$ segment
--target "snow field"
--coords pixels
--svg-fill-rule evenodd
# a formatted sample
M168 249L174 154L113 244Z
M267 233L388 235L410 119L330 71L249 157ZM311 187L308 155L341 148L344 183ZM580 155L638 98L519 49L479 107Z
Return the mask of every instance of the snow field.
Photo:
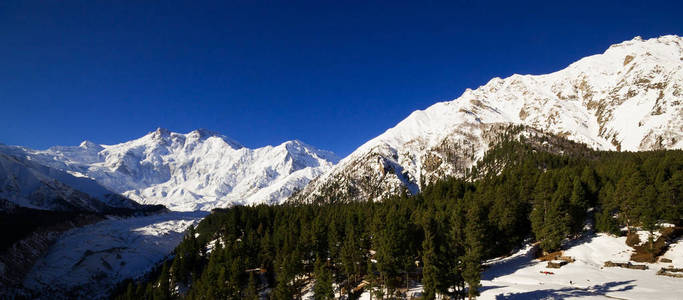
M674 266L679 267L683 266L683 241L679 240L662 256L672 259L672 263L659 263L648 264L648 270L636 270L620 268L603 268L604 261L628 262L633 249L625 244L625 237L615 237L604 234L597 234L575 242L568 250L564 251L564 255L573 257L576 261L557 269L546 268L546 263L533 259L533 250L530 246L509 257L489 262L489 267L483 274L481 299L557 299L590 298L603 299L607 298L628 299L681 299L683 292L683 279L656 275L657 271L662 267ZM553 275L542 274L541 271L553 272Z
M24 281L26 287L49 295L50 291L75 292L89 298L101 298L106 296L108 290L121 280L143 275L164 258L181 242L185 231L189 226L197 223L209 213L203 212L173 212L158 215L134 218L106 220L98 223L68 231L53 245L45 256L34 265Z

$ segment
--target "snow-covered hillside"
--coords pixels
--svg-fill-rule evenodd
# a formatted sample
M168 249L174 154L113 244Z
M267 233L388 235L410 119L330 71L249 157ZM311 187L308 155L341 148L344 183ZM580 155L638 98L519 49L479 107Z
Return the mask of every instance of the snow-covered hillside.
M26 158L12 156L0 153L0 199L5 199L17 205L30 208L53 210L81 210L95 212L103 212L109 207L138 208L138 204L105 188L91 179L72 175L68 173L36 163Z
M648 270L636 270L620 268L603 268L604 262L608 261L619 262L628 262L633 249L625 244L625 237L618 238L603 234L596 234L575 242L563 255L574 257L576 261L558 269L547 269L546 263L533 259L531 246L509 257L489 262L488 268L482 275L482 291L481 299L560 299L582 298L645 299L680 299L683 289L680 278L674 278L655 274L663 267L680 266L683 262L683 241L672 244L670 249L662 257L672 259L671 263L656 263L648 264ZM540 273L543 271L553 272L553 274Z
M108 220L68 231L52 246L47 254L35 264L24 280L24 287L34 293L54 299L59 298L86 298L91 299L106 298L113 287L121 280L127 278L135 278L143 275L164 258L180 243L186 229L206 216L207 212L173 212L151 216Z
M173 210L204 210L236 204L277 203L289 196L294 190L303 188L310 180L332 167L338 160L333 153L317 149L297 140L289 141L277 146L268 146L256 149L249 149L222 135L205 130L196 130L186 134L175 133L161 128L138 139L115 145L100 145L87 141L76 147L53 147L47 150L33 150L20 147L2 146L0 151L32 160L75 175L90 178L113 191L126 196L143 204L162 204Z
M504 79L495 78L475 90L468 89L458 99L435 104L425 110L417 111L381 135L365 143L331 170L313 181L293 201L312 202L331 193L346 200L376 200L385 195L407 190L413 193L419 191L420 183L427 183L447 175L457 175L480 159L489 146L489 139L500 127L495 124L521 124L562 136L600 150L625 150L678 149L683 147L683 38L676 36L665 36L644 41L639 37L610 47L604 53L584 58L557 72L545 75L514 75Z

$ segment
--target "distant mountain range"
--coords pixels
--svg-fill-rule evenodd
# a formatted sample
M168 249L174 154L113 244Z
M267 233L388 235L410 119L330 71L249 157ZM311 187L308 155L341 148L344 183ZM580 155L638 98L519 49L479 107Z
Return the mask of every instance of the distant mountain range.
M119 194L143 204L162 204L173 210L206 210L238 204L279 203L290 195L294 190L303 188L310 180L331 168L339 160L333 153L317 149L297 140L285 142L280 145L250 149L225 136L201 129L183 135L160 128L138 139L114 145L101 145L86 141L77 146L69 147L59 146L40 151L16 146L0 146L0 179L0 195L22 206L53 209L66 207L58 203L51 203L53 199L62 198L78 206L95 205L91 203L79 204L94 197L110 204L109 195ZM132 201L117 200L117 205L129 205Z
M291 200L297 202L378 200L385 196L403 192L418 193L422 186L446 176L461 176L483 156L499 130L510 124L524 125L529 129L523 134L546 133L561 136L599 150L638 151L657 149L680 149L683 145L683 37L663 36L645 41L639 37L610 47L604 53L584 58L559 71L544 75L514 75L504 79L495 78L475 90L468 89L458 99L435 104L424 110L416 111L385 133L367 142L341 161L331 152L318 149L296 140L273 146L250 149L225 136L202 129L183 134L160 128L140 138L115 145L101 145L86 141L77 146L34 150L17 146L0 146L0 197L22 206L52 209L80 208L97 211L101 206L130 207L139 204L162 204L173 210L206 210L233 205L282 203L299 190Z

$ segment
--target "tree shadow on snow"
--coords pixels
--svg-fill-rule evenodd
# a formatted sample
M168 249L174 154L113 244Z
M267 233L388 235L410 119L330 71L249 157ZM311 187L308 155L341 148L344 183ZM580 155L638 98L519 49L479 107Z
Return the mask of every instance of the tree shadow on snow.
M518 256L505 259L504 261L497 262L490 265L488 267L482 274L481 280L492 280L499 277L511 274L521 269L534 264L534 254L536 250L536 247L530 247L526 252Z
M479 292L482 293L485 291L495 289L502 288L505 286L483 286L479 288Z
M482 274L482 280L494 280L495 278L512 274L521 269L538 263L535 259L535 254L538 246L528 248L526 252L515 257L508 258L502 261L490 264L486 270ZM581 237L571 240L566 241L562 246L563 251L575 246L592 242L592 240L598 236L595 232L589 232L583 234Z
M544 299L548 298L555 299L562 299L572 297L603 296L607 293L612 292L618 292L627 291L633 289L635 285L626 285L633 282L635 280L630 280L628 281L622 281L610 282L600 285L595 285L587 288L569 287L558 289L552 289L538 290L526 292L504 294L496 295L496 299Z
M566 241L563 243L562 248L564 250L583 244L587 244L592 242L594 238L598 237L598 234L594 232L587 232L578 238Z

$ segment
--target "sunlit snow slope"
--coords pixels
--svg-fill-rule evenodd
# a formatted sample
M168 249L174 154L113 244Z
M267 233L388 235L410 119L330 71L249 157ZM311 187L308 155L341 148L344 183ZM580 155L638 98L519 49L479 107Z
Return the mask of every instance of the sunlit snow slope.
M115 193L100 185L92 179L76 176L63 171L42 165L25 158L0 153L0 198L23 207L51 210L78 210L96 212L104 212L113 207L119 207L134 209L140 207L137 203Z
M604 262L608 261L619 262L627 262L634 249L625 244L625 237L614 237L604 234L596 234L576 241L563 254L573 257L576 261L558 269L546 269L546 263L533 259L533 248L529 247L509 257L489 262L482 276L482 291L481 299L573 299L584 298L607 299L680 299L683 289L680 279L655 274L663 267L678 266L683 262L683 240L673 244L663 257L672 259L672 263L655 263L647 264L648 270L636 270L620 268L603 268ZM549 272L554 274L540 273Z
M676 36L664 36L643 41L640 37L610 47L604 53L583 58L560 71L545 75L514 75L504 79L495 78L475 90L467 89L458 99L435 104L424 110L416 111L395 126L379 136L365 143L331 170L309 184L293 201L310 202L327 198L333 192L335 199L354 200L374 200L406 190L412 193L419 192L420 185L448 175L459 175L482 157L500 124L520 124L562 136L600 150L623 150L679 149L683 147L683 38Z
M249 149L222 135L205 130L196 130L186 134L175 133L161 128L138 139L115 145L100 145L87 141L76 147L53 147L47 150L35 150L11 146L0 146L0 151L28 159L79 176L88 177L111 190L144 204L162 204L173 210L204 210L236 204L277 203L305 185L312 179L330 168L338 160L333 153L318 149L296 140L286 142L280 145Z

